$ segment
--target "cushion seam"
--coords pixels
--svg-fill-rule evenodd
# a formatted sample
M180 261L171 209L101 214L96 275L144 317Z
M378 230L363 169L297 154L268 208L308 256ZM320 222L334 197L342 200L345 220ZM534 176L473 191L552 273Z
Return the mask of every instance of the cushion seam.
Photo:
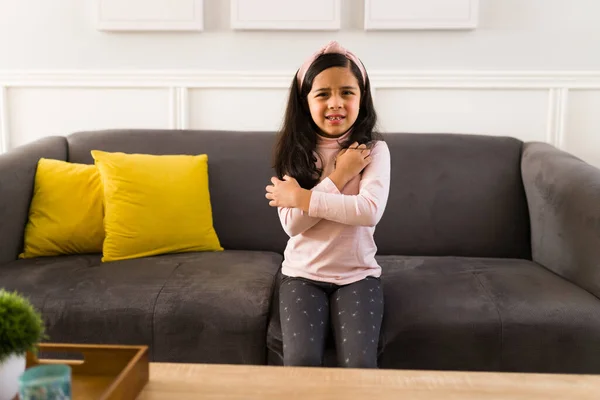
M484 285L479 276L479 273L475 272L472 272L473 277L475 278L481 287L492 304L493 304L497 314L500 325L500 345L499 364L500 370L503 370L503 323L500 311L497 305L486 286Z
M151 350L152 358L154 361L155 339L155 312L158 300L164 288L178 268L183 264L178 262L175 267L171 272L161 287L155 299L152 312L152 320L151 324L152 328L152 333L151 338L152 348Z

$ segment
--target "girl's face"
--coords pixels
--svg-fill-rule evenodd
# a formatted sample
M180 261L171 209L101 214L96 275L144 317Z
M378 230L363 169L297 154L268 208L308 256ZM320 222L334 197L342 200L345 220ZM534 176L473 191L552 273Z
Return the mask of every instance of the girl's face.
M358 82L356 78L349 68L337 67L333 67L325 70L320 73L314 78L311 90L308 94L307 99L312 119L321 131L324 136L337 137L342 135L352 127L358 116L361 97Z

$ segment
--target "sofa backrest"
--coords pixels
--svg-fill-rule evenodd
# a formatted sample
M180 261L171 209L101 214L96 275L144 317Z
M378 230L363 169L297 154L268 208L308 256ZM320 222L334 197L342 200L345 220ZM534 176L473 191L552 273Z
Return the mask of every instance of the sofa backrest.
M114 152L153 154L208 154L209 188L215 229L223 247L227 249L276 251L282 252L288 239L280 224L276 210L268 205L268 201L265 197L265 187L269 184L272 175L271 162L272 149L275 137L273 132L235 132L213 131L171 130L104 130L106 131L78 132L67 136L69 147L69 161L90 164L94 162L89 151L95 149Z
M480 135L436 134L389 134L385 136L391 153L391 189L386 211L375 233L379 254L391 254L437 256L463 256L522 258L531 259L529 214L520 171L520 162L523 143L515 138Z
M379 254L438 256L469 256L530 258L529 222L527 205L520 173L521 141L512 138L472 135L390 133L384 136L391 150L392 176L390 195L386 210L375 234ZM268 206L265 189L274 173L271 167L272 150L275 139L275 132L250 132L171 130L108 130L89 132L78 132L67 136L70 162L93 163L90 151L94 149L132 153L163 154L208 154L210 191L215 229L225 249L283 251L287 238L278 219L276 210Z

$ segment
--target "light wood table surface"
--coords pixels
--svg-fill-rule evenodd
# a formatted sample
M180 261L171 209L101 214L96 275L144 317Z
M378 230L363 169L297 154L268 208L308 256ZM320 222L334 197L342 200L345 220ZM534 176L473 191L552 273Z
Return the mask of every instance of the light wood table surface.
M329 368L295 368L289 367L188 364L150 363L150 380L140 395L138 400L200 399L207 400L218 399L222 400L231 399L282 400L302 399L317 400L321 399L350 400L358 399L381 400L387 399L402 400L412 399L427 400L454 400L525 399L530 400L545 399L600 399L600 376L590 375L569 375L428 371L396 370L369 370Z

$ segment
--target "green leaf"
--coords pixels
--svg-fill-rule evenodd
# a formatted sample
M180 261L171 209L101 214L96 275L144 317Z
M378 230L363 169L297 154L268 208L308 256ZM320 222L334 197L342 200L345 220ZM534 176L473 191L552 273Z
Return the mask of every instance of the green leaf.
M0 288L0 363L12 355L24 355L28 351L33 353L37 353L37 346L42 340L47 339L45 332L45 327L41 315L24 296L22 296L16 292L9 292Z

